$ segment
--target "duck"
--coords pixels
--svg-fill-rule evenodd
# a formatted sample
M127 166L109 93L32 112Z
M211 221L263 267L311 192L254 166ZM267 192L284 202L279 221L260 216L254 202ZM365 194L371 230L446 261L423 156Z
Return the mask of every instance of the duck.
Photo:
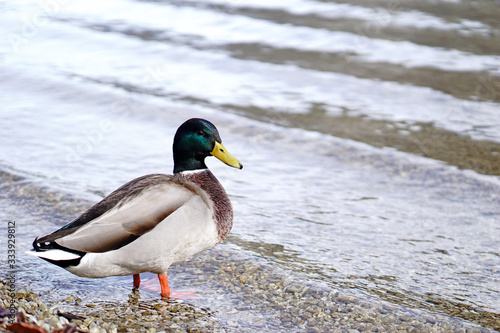
M206 119L193 118L184 122L176 131L173 143L173 153L174 167L173 174L151 174L136 178L121 186L68 224L50 234L35 239L30 254L63 268L77 276L91 278L133 275L133 290L138 289L140 285L140 273L150 272L158 275L162 297L170 297L171 293L168 282L167 271L172 264L191 259L196 254L209 249L222 242L233 227L233 209L229 198L224 188L205 164L205 157L213 156L231 167L242 169L243 165L224 148L217 127Z

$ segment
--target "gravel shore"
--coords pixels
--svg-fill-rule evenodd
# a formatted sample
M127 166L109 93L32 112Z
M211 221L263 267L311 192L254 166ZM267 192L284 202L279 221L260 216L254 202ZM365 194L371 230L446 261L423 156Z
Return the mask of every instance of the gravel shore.
M202 300L163 300L159 298L141 297L141 292L131 292L126 302L108 301L87 301L72 295L60 295L60 299L50 300L29 291L16 291L13 301L9 296L10 287L6 282L0 282L0 306L6 309L13 308L18 312L16 320L32 323L47 332L73 332L77 330L94 333L117 332L242 332L258 331L323 332L445 332L480 333L493 331L462 320L381 302L371 302L338 291L328 292L312 285L304 285L279 276L262 266L236 261L228 262L224 255L220 255L210 264L214 265L206 283L209 287ZM193 264L180 267L181 272L194 274L203 272ZM5 330L9 323L9 318L4 318L0 329Z

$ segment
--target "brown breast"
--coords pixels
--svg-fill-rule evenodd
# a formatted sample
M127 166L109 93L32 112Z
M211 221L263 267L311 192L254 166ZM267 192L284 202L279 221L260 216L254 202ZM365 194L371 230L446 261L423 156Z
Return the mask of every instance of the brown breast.
M175 178L181 181L184 181L188 183L192 183L206 192L213 203L214 215L214 219L216 223L220 240L221 241L224 239L231 229L233 224L233 212L231 203L225 190L210 170L206 169L201 170L182 172L175 174Z

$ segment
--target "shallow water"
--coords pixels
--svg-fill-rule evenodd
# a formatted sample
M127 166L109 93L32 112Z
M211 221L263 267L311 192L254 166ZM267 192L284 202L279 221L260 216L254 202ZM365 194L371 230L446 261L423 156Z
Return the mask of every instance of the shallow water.
M307 286L324 296L340 292L363 302L388 306L392 313L439 315L457 328L476 325L499 330L500 240L500 183L497 176L459 169L448 158L425 153L428 146L444 145L443 150L461 156L462 147L455 143L490 149L464 167L470 169L483 162L498 166L500 147L499 10L489 2L337 2L296 0L285 5L277 1L136 1L114 0L103 2L3 2L1 23L0 93L0 152L2 221L16 220L20 239L18 280L55 303L73 294L87 301L127 304L130 278L82 279L23 254L35 237L52 231L125 182L142 174L172 171L171 144L176 127L189 117L205 117L216 124L227 147L246 167L239 172L210 159L207 163L229 192L235 211L235 227L225 243L190 262L171 268L171 282L180 289L195 289L199 297L190 303L193 307L210 308L222 328L279 330L280 323L267 314L275 305L265 298L252 308L241 306L252 292L259 295L268 289L257 288L244 292L246 265L258 266L260 285L283 279ZM416 155L398 143L407 140L423 149L418 154L444 160L449 164ZM156 301L157 292L144 290L141 295L143 301ZM434 130L425 142L418 136L430 127ZM223 282L202 283L212 274ZM288 303L284 301L272 312L282 313ZM229 272L223 268L226 263L235 263ZM373 135L389 139L380 144ZM329 124L340 123L341 130Z

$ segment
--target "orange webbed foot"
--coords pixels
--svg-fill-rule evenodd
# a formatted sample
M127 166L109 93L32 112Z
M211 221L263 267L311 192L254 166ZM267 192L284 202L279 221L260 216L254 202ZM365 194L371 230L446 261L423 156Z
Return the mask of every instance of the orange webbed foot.
M166 299L170 298L175 299L199 299L195 291L185 290L171 290L168 283L168 279L167 274L158 274L158 279L160 283L160 291L157 283L152 279L147 279L142 283L142 287L147 290L154 291L159 291L162 298ZM134 276L134 288L138 288L140 283L139 273Z
M138 289L140 285L141 280L140 279L140 275L138 274L134 274L133 277L133 289Z

